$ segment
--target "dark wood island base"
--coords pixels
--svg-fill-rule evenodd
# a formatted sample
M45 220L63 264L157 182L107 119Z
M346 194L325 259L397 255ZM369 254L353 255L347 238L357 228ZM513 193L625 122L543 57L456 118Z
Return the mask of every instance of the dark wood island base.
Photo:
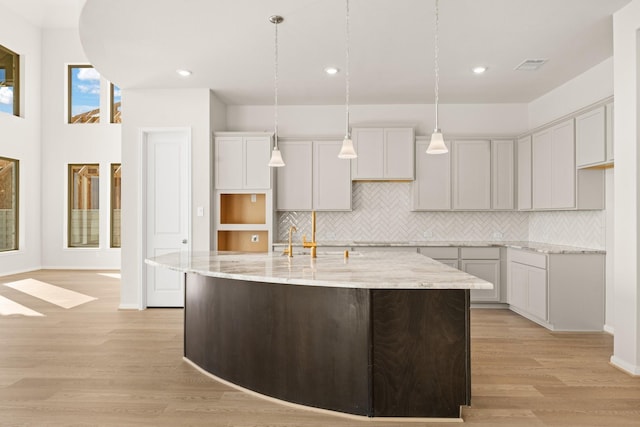
M186 276L184 355L187 360L215 376L236 385L273 398L310 407L369 417L460 418L461 405L470 405L470 333L468 289L376 289L267 283L206 276L189 272Z

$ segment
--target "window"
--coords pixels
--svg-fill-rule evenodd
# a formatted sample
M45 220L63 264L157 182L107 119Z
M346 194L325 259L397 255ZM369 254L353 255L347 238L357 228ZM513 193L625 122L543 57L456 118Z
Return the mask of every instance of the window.
M19 112L19 56L10 50L0 45L0 112L11 114L18 116Z
M111 119L111 123L121 123L121 92L119 87L111 83L110 86L110 101Z
M121 248L121 164L111 164L111 248Z
M18 189L19 167L19 161L14 159L0 157L0 251L18 250Z
M100 120L100 75L91 65L68 65L68 122L72 124L81 123L98 123Z
M99 247L99 164L70 164L68 169L69 191L68 234L68 247Z

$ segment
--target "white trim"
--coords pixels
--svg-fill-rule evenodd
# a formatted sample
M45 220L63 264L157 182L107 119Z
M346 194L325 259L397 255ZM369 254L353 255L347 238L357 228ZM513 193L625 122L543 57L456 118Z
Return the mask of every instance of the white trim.
M137 309L143 310L147 308L146 287L146 265L145 261L146 247L146 229L144 220L147 216L146 207L146 198L147 194L146 189L147 163L146 152L148 135L151 133L170 132L178 132L185 133L187 138L186 155L188 160L187 171L188 175L187 184L187 207L188 228L187 233L188 247L188 251L191 251L192 239L192 165L192 131L191 127L144 127L139 128L138 159L138 204L137 227L138 231L137 240L139 267L137 295L138 299Z
M118 306L118 310L141 310L139 306L136 304L121 304Z
M116 265L114 266L108 266L100 265L102 266L80 265L82 266L75 265L71 266L57 265L48 266L44 265L39 269L46 270L79 270L83 271L88 270L98 270L102 271L107 270L120 270L120 267ZM34 270L29 270L32 271Z
M465 421L462 418L462 409L460 409L460 418L437 418L415 417L371 417L352 414L298 404L268 396L235 384L210 373L183 356L183 360L200 372L218 382L235 389L264 400L291 408L344 418L358 421L381 422L390 423L388 422L409 423L461 423Z
M633 365L626 362L617 357L618 356L613 355L610 359L610 364L618 369L623 371L633 376L640 376L640 365Z
M614 331L614 327L606 324L603 327L604 332L606 332L612 335L615 335Z
M41 266L37 266L39 267L29 268L23 269L6 272L2 272L0 273L0 277L10 276L13 275L27 273L35 271L41 270L44 268Z

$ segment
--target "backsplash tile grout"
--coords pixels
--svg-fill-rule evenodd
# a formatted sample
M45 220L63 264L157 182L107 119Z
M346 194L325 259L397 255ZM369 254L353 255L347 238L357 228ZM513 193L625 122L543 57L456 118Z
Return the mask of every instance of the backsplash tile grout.
M317 212L317 241L387 241L391 242L416 241L533 241L598 249L605 249L605 211L501 212L411 212L412 183L382 182L353 182L353 210L349 212ZM287 241L289 225L295 225L298 231L294 240L300 240L304 234L310 240L311 232L311 212L287 212L277 212L276 240Z

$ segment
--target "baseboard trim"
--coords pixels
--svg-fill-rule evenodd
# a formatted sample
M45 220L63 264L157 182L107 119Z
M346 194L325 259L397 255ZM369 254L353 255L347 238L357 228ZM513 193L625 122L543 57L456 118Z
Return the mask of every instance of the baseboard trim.
M140 308L138 305L134 304L120 304L118 308L120 310L140 310Z
M8 276L26 273L42 270L44 268L40 267L36 267L34 268L30 268L19 270L12 271L8 272L4 272L0 273L0 277Z
M611 356L610 363L612 366L634 377L640 377L640 366L631 364L624 361L614 355L615 356Z
M603 327L604 332L606 332L610 334L611 335L615 335L614 332L614 327L606 324Z

